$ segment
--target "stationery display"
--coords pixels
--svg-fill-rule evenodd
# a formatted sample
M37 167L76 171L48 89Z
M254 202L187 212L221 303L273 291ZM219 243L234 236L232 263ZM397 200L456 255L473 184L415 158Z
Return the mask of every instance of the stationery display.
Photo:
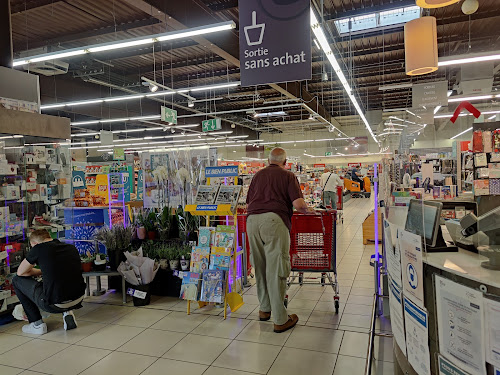
M219 190L220 185L202 185L198 187L198 189L197 194L195 200L195 204L199 205L202 204L214 204Z
M204 270L202 278L202 285L201 292L200 301L217 303L221 303L224 301L224 297L225 277L224 279L225 272L221 270Z
M192 300L196 301L199 299L200 287L201 284L200 273L194 272L185 272L183 275L181 288L180 297L185 300Z
M210 252L210 247L200 247L198 246L193 248L191 255L190 270L193 272L201 272L204 270L208 269L209 264Z

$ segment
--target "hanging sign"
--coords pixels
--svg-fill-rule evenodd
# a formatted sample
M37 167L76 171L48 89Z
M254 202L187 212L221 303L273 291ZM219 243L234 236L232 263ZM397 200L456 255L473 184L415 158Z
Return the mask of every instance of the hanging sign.
M439 339L439 352L448 359L459 363L462 368L472 374L481 374L486 375L485 358L483 331L483 299L482 292L469 288L435 274L436 302L436 310Z
M137 192L137 200L143 200L144 182L144 172L141 168L138 172Z
M437 106L446 106L448 103L448 98L447 94L448 90L448 81L440 81L436 82L432 82L412 85L412 108L420 107L433 108Z
M279 82L298 81L311 79L311 39L310 0L289 0L285 1L279 0L245 0L239 2L240 48L241 74L241 86L249 86Z
M161 121L176 125L177 123L177 111L173 109L165 107L166 106L161 106Z
M333 155L333 153L331 152L325 152L325 157L329 157Z
M114 148L113 151L113 160L117 161L121 161L125 160L125 153L123 148Z
M237 166L225 166L223 167L206 167L205 170L205 176L206 178L213 177L231 177L238 176L238 171L239 167Z
M218 130L222 129L221 124L221 119L219 118L215 118L217 119L211 119L202 121L202 130L203 132L207 132L211 131Z
M79 189L85 189L86 187L85 172L81 171L72 171L72 185L73 191Z

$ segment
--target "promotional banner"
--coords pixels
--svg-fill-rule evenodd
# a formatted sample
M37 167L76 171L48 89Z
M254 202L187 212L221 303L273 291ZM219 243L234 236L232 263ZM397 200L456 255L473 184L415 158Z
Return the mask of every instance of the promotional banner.
M109 203L109 188L108 175L102 174L100 174L96 176L95 189L95 195L98 196L103 197L105 201L105 205Z
M239 0L239 23L241 74L241 87L280 82L307 80L311 78L311 41L310 0Z
M144 182L144 172L141 168L138 172L137 192L137 200L143 200Z
M436 301L436 310L439 339L439 347L440 353L448 359L455 362L460 367L473 374L481 374L486 375L485 362L485 357L482 334L483 328L483 303L482 292L467 287L437 275L435 275Z
M72 185L73 191L79 189L85 189L86 187L85 172L81 171L72 171Z
M389 276L389 302L390 308L391 328L395 339L402 352L406 355L406 348L405 329L403 313L403 303L402 298L403 298L401 289Z
M428 315L426 310L421 308L404 296L404 316L406 336L407 357L409 362L415 371L420 375L431 375L430 366L430 358L428 338Z
M403 291L404 295L409 296L419 307L424 307L423 276L422 249L422 241L421 237L412 233L399 229L398 230L398 237L399 247L401 254L401 264Z

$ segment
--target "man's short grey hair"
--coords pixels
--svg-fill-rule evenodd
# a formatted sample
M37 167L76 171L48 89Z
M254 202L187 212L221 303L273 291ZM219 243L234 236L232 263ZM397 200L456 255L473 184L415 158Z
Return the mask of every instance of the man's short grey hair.
M272 150L271 151L269 155L269 161L270 163L283 164L287 158L286 151L282 148L277 147Z

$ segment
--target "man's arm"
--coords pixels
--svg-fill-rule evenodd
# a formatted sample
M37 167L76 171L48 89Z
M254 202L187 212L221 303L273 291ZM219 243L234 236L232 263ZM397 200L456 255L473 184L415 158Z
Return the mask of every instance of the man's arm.
M40 269L35 269L33 265L29 263L26 259L24 259L18 268L17 273L18 276L40 276L42 273Z
M308 207L306 203L303 198L298 198L292 202L294 208L298 211L305 214L308 213L313 213L316 211L312 208Z

